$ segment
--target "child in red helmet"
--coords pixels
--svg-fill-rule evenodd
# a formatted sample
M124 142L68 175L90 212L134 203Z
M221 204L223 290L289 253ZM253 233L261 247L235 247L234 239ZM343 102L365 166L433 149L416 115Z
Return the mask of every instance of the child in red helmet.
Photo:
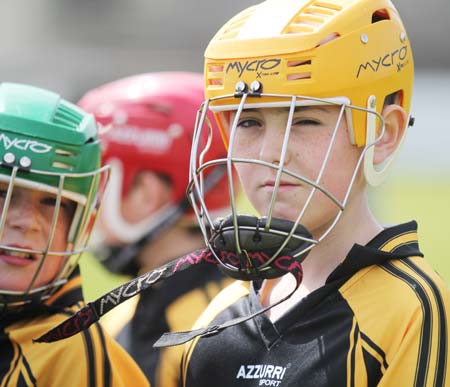
M204 97L203 88L203 78L200 74L185 72L162 72L138 75L118 80L90 91L80 100L79 105L93 114L104 129L102 137L103 163L113 166L109 189L103 200L99 226L94 234L98 244L97 255L107 268L117 273L132 275L148 271L190 251L203 247L205 242L186 197L191 146L198 107ZM135 309L127 313L113 314L105 319L105 324L138 363L154 386L164 386L160 381L160 375L177 377L181 346L162 351L151 347L161 334L169 330L188 330L209 301L221 289L224 276L214 265L207 265L179 274L157 287L143 292ZM215 213L220 214L226 211L229 199L226 191L225 170L220 166L207 175L205 197ZM210 150L215 158L225 157L226 151L218 137L211 145Z

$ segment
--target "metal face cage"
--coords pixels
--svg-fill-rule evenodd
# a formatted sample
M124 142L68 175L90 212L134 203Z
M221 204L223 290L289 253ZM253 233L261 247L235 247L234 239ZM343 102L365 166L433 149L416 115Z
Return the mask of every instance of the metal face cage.
M0 304L1 308L18 306L34 301L39 302L49 298L59 287L65 283L75 268L82 253L88 249L87 244L100 207L102 197L109 178L110 166L105 166L90 172L82 173L59 173L30 169L25 172L21 170L19 166L12 166L10 170L10 175L0 174L0 183L3 183L3 190L0 202L1 207L0 226L0 250L4 253L12 252L33 255L39 257L39 262L26 288L19 290L11 290L0 287ZM19 189L32 190L46 192L54 198L54 204L51 216L51 223L44 249L21 248L3 243L3 235L7 226L8 217L15 195ZM61 210L61 202L63 198L68 199L76 205L68 229L66 249L62 251L55 251L51 249ZM46 261L55 257L63 257L63 262L56 275L50 282L41 286L36 286L36 281L43 268ZM67 187L77 185L79 182L88 186L86 195L72 191ZM39 176L52 181L52 185L39 183ZM38 179L32 180L26 178L27 173ZM20 276L20 268L16 268Z
M222 233L220 220L213 219L204 199L204 174L207 169L217 165L225 165L227 172L231 214L235 253L239 256L247 256L244 232L250 228L257 234L262 223L264 233L282 235L282 240L276 250L270 254L270 258L259 265L252 261L252 271L265 271L280 255L292 239L303 239L305 243L301 249L295 251L295 256L304 258L309 250L325 239L335 227L345 210L357 176L365 161L373 164L373 147L383 137L385 130L384 118L375 110L375 97L371 96L367 102L367 108L351 105L347 98L341 97L323 99L304 96L260 93L262 86L252 84L249 91L246 85L237 85L235 94L216 97L204 102L198 111L191 153L190 170L190 181L187 192L207 244L220 265L230 272L237 272L242 269L224 261L214 247L212 236ZM287 150L292 135L291 131L295 109L305 106L337 106L339 110L338 118L331 135L320 169L314 179L288 169L285 165ZM245 109L272 108L286 108L288 112L278 163L271 163L260 159L236 157L235 150L239 119ZM342 120L346 119L350 143L353 134L352 117L353 113L366 115L367 129L367 143L362 149L347 184L343 198L339 199L322 184L324 173L330 166L330 156L335 146L338 129ZM249 164L270 169L275 173L275 181L268 208L255 226L240 221L240 215L235 197L238 188L232 178L233 169L242 164ZM274 215L274 209L277 203L282 176L287 176L311 188L303 205L295 209L296 213L292 220L288 229L274 226L279 220ZM311 238L296 234L297 227L302 225L302 221L313 200L321 192L336 208L336 213L330 224L322 234ZM206 117L206 113L209 108L219 117L224 112L233 112L234 118L224 132L222 122L222 135L228 144L228 153L225 159L208 159L208 148L211 141L212 131ZM230 229L230 221L226 225Z

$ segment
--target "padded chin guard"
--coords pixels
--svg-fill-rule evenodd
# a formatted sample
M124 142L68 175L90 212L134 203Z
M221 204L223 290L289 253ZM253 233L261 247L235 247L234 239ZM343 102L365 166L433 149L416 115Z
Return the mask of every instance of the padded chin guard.
M210 240L210 247L219 263L220 269L230 277L247 281L252 280L277 278L289 272L295 271L301 267L301 263L306 257L313 243L311 234L304 226L298 225L286 244L285 243L294 226L293 222L286 220L271 218L270 227L266 227L268 218L259 218L248 215L237 215L237 231L231 215L215 222L212 236ZM283 244L281 251L277 255L277 252ZM241 253L238 252L240 247Z

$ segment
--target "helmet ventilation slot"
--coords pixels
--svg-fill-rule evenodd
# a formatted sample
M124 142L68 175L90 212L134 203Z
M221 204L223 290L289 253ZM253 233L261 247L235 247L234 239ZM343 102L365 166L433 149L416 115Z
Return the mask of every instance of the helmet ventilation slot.
M379 9L372 14L372 24L385 20L390 20L390 17L388 11L385 9Z
M312 63L311 59L298 59L296 60L289 60L287 63L287 67L292 69L293 72L288 72L287 76L287 80L291 81L298 80L311 79L311 63Z
M292 19L291 23L287 27L284 33L289 34L294 34L309 33L313 32L334 17L342 8L341 6L330 2L317 1L304 9Z
M64 149L56 149L55 152L55 160L52 164L52 167L69 171L73 170L73 165L71 165L73 162L74 153Z
M207 68L207 82L209 86L223 86L224 65L222 64L209 64Z
M245 10L240 13L227 24L225 28L221 32L217 40L226 40L235 38L240 32L243 25L245 25L247 20L253 14L255 6L254 6Z

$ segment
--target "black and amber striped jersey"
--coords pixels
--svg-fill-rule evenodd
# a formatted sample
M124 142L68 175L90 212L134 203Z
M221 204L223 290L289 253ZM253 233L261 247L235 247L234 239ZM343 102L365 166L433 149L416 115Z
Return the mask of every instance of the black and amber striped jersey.
M84 305L81 292L81 280L78 272L46 302L46 306L39 314L37 309L31 314L10 316L6 319L0 319L0 387L23 387L27 386L50 387L75 386L90 387L125 386L149 386L149 382L132 359L110 336L106 335L100 325L96 324L82 333L61 341L49 344L43 343L36 343L32 341L60 323Z
M189 330L213 298L227 285L232 282L214 265L198 265L167 279L163 282L142 292L133 314L133 307L130 303L131 312L124 316L123 308L118 314L113 312L103 320L104 327L113 334L117 330L116 325L122 326L121 330L116 337L118 341L131 355L140 366L153 386L165 387L170 384L177 385L180 377L179 366L183 349L182 345L161 349L152 347L154 342L165 332Z
M344 261L330 274L324 286L311 293L273 323L264 313L239 325L233 326L213 336L198 339L186 344L182 364L182 385L187 387L212 386L218 387L241 386L363 387L368 386L402 386L415 387L434 386L441 387L450 385L448 352L449 342L450 292L445 283L424 260L418 246L416 222L412 222L385 229L365 246L354 245ZM261 283L235 282L216 297L195 326L217 325L243 315L248 315L261 309L258 293Z

